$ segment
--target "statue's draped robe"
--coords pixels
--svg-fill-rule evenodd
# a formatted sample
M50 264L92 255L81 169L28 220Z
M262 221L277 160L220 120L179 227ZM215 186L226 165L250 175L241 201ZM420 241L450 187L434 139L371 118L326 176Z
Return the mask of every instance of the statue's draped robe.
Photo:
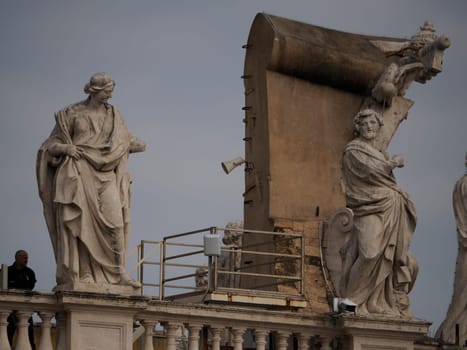
M339 290L341 296L348 298L357 304L357 312L362 314L371 313L382 313L396 315L410 316L407 294L410 290L418 272L418 266L416 260L408 251L416 223L415 209L407 194L400 190L396 183L390 162L382 153L363 141L357 139L350 142L345 148L342 161L342 174L347 206L354 212L354 225L351 238L341 250L342 260L342 274Z
M459 324L459 333L461 341L467 338L467 175L464 176L458 180L454 188L453 195L453 207L457 225L458 251L455 274L454 287L451 303L447 312L446 318L439 328L437 332L436 336L446 342L450 343L454 343L456 339L455 332L456 324Z
M56 113L56 125L48 139L43 143L38 153L37 164L37 175L40 194L57 264L57 285L75 282L86 276L87 282L118 283L123 269L129 209L129 192L130 176L124 170L128 158L131 136L119 113L113 106L106 104L106 115L101 125L88 114L87 100L72 105ZM83 150L82 156L78 161L68 156L54 157L49 152L50 147L56 144L74 144Z

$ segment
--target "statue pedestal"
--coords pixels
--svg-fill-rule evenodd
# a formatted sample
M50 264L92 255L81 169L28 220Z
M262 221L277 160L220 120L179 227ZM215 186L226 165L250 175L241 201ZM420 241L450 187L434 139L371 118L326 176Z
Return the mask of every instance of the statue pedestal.
M352 314L340 314L336 316L336 326L342 330L347 336L345 349L354 350L374 350L378 349L391 350L413 350L415 340L422 338L428 331L431 322L398 318L393 318L381 316L379 317L368 317L356 316Z
M57 292L71 291L79 293L81 292L86 293L95 293L100 294L100 293L117 295L126 296L141 296L141 288L136 288L129 285L108 284L102 283L97 284L95 283L70 282L69 283L56 286L52 291Z
M122 350L131 349L132 345L132 330L133 314L117 313L111 315L107 314L102 314L97 310L82 310L78 309L74 309L68 310L67 325L66 330L73 330L68 333L66 348L71 350L76 349L90 350L99 349L109 349Z
M144 307L144 298L132 298L92 293L60 292L56 294L63 309L58 318L57 328L59 332L57 342L57 350L95 350L102 349L123 350L132 349L133 345L133 322L136 313Z

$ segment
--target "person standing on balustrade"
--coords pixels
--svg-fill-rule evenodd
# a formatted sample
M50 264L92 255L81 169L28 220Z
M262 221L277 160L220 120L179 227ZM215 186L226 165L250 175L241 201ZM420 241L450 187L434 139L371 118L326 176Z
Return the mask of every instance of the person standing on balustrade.
M27 266L28 262L28 253L24 250L18 250L15 254L15 260L13 264L8 267L8 289L27 290L29 291L34 289L36 282L36 277L34 271ZM12 345L14 334L17 328L18 319L14 310L13 312L8 318L7 334L10 345ZM36 350L34 338L33 320L31 316L28 321L29 322L28 331L29 340L32 350Z

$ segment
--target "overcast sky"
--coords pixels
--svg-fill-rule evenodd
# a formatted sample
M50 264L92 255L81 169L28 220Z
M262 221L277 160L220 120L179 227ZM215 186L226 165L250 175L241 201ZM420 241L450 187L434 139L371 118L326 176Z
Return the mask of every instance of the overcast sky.
M30 265L36 271L38 279L37 290L50 291L55 284L53 253L44 221L35 178L35 158L38 147L48 136L54 124L53 114L62 107L85 98L83 87L93 72L108 71L117 83L112 102L122 112L132 133L147 143L147 152L131 156L129 167L133 176L132 231L131 248L142 239L158 240L166 235L242 219L243 171L237 170L227 176L221 170L220 161L243 155L243 88L241 78L245 53L241 46L246 43L251 23L256 13L263 12L325 27L356 33L410 38L426 20L432 21L438 33L450 36L453 45L446 51L444 72L424 85L413 83L406 96L415 101L407 120L400 127L389 148L390 153L404 154L406 167L396 170L396 176L401 187L409 193L418 210L418 223L411 249L420 262L420 273L411 297L413 313L419 318L433 321L435 329L443 319L451 298L457 243L451 199L454 183L464 174L464 155L466 151L467 47L467 1L407 0L263 0L175 0L119 1L115 0L53 1L0 1L0 105L1 129L0 133L1 183L0 219L1 229L0 261L10 264L17 249L22 248L30 252Z

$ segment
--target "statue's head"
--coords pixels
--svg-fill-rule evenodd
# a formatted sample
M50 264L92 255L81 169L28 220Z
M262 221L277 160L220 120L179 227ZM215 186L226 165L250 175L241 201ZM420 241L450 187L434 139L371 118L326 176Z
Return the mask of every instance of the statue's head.
M243 231L243 221L236 221L232 222L229 222L226 226L226 228L224 232L224 236L222 240L224 244L228 245L232 245L241 246L242 242Z
M353 130L354 138L356 138L362 136L362 128L363 124L367 124L363 122L368 120L368 119L376 121L377 122L373 123L377 125L377 130L374 132L378 133L380 128L383 124L383 120L381 114L375 111L376 110L371 109L367 108L369 109L364 109L358 112L353 121Z
M84 86L84 92L89 95L96 94L101 91L107 89L111 89L115 86L115 82L112 78L108 73L101 72L95 74L91 77L89 82Z
M195 278L195 283L197 288L206 288L208 285L208 272L207 268L201 267L196 269Z

